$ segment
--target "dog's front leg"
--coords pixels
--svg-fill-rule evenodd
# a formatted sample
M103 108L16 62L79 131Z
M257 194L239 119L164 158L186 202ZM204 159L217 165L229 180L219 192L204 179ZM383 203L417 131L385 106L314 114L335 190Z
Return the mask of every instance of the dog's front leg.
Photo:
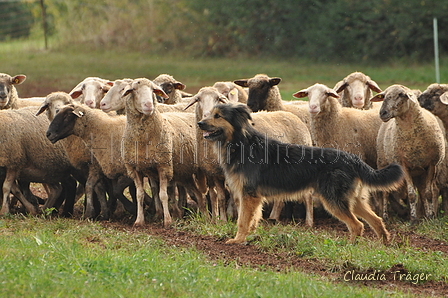
M261 213L262 201L262 197L256 197L245 195L240 201L239 212L237 224L238 230L235 238L231 239L226 242L228 244L239 244L245 242L247 236L252 228L256 226L260 217Z

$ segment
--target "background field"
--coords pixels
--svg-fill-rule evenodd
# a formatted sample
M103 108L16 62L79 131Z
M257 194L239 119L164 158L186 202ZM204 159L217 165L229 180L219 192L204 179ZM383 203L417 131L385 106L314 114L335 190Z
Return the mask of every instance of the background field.
M0 264L1 296L8 297L264 297L369 297L448 296L448 218L444 217L412 226L398 220L393 220L387 224L395 240L390 246L384 246L378 242L370 229L366 229L366 236L354 245L348 243L346 226L330 219L317 220L315 229L305 228L301 222L284 225L262 224L246 245L228 246L223 243L236 232L235 223L220 224L207 222L200 218L178 221L171 230L161 229L158 222L149 222L146 228L134 230L130 218L123 217L100 223L79 220L51 219L44 216L32 217L17 215L0 219ZM298 59L270 59L188 58L180 56L149 55L141 52L85 50L76 47L53 50L42 50L41 45L23 41L0 44L0 71L13 75L22 73L27 75L27 81L17 87L21 96L44 96L53 91L69 91L80 81L89 75L111 79L144 77L153 78L162 73L168 73L187 85L187 91L194 93L202 86L211 85L216 81L253 77L257 72L283 78L280 87L284 99L290 99L293 92L318 82L331 86L352 71L362 71L369 75L383 88L396 83L423 90L435 80L433 63L399 63L376 66L329 63L313 63ZM384 273L387 280L353 281L347 272L364 275L372 274L377 278ZM425 280L394 280L394 273L412 277L420 274L429 275ZM447 78L446 60L442 60L442 79Z

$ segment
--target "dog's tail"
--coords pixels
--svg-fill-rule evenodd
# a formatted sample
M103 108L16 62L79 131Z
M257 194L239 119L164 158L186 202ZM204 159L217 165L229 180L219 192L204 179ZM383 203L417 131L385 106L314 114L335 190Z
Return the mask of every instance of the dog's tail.
M363 161L359 160L358 167L358 174L361 181L372 190L387 191L395 190L402 185L404 178L404 172L401 166L397 164L393 163L381 169L376 170L372 168Z

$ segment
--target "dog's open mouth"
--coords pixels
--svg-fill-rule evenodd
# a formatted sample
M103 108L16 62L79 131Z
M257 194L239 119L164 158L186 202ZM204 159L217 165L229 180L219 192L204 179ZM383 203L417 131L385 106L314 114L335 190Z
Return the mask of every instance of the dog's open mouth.
M223 131L221 128L218 128L218 129L211 131L203 131L203 137L206 139L214 139L222 135Z

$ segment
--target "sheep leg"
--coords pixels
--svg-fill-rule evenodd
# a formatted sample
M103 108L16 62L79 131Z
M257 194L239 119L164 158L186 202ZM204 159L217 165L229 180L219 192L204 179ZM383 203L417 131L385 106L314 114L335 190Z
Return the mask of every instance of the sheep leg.
M116 206L115 207L112 205L116 199L119 199L126 211L135 216L137 208L136 201L136 190L134 182L127 177L121 175L119 178L111 181L112 185L112 193L114 198L109 197L109 209L111 213L115 210ZM127 186L129 187L129 191L133 199L132 203L128 198L125 197L123 193Z
M18 185L14 182L12 186L11 190L15 197L17 197L22 204L30 214L34 215L38 214L38 210L37 210L36 206L29 202L29 201L23 193Z
M106 220L110 219L110 212L106 199L106 193L104 185L101 181L95 185L94 189L100 204L101 211L100 212L99 218Z
M405 172L405 178L407 190L408 199L409 203L410 215L410 219L411 223L415 223L418 221L417 210L417 206L418 196L413 183L412 179L407 172L406 174Z
M218 202L217 193L215 189L214 179L213 178L209 178L208 180L207 178L208 186L208 191L210 199L212 212L212 218L215 219L219 217L219 209Z
M428 169L427 172L425 184L424 198L423 202L425 206L425 214L427 218L434 218L437 213L438 201L438 193L437 188L435 184L436 178L436 167L431 165Z
M159 195L160 190L158 181L155 179L151 177L149 177L149 181L152 194L154 201L156 213L155 216L157 218L162 218L163 214L163 209Z
M143 175L136 170L132 170L132 176L136 187L137 193L136 191L137 205L137 215L136 219L134 223L134 227L140 227L144 226L145 222L144 213L144 194Z
M90 170L89 173L88 178L85 184L85 209L84 218L91 219L95 218L95 211L93 194L94 192L94 187L96 183L96 179L97 177Z
M224 180L214 177L214 183L217 196L218 209L219 209L218 215L220 220L224 222L228 221L227 220L226 211L226 201Z
M239 212L237 224L238 229L235 238L231 239L226 242L228 244L239 244L245 242L247 236L251 230L255 229L259 219L261 217L262 201L262 197L244 196L240 201Z
M56 204L57 202L56 202L62 191L62 187L58 184L46 184L46 190L48 198L42 208L44 210L55 207L57 210L62 203L63 202L58 202L60 204Z
M178 207L180 211L180 215L181 219L183 217L185 212L185 208L187 207L187 196L186 189L182 186L178 185L177 187L178 191Z
M61 182L63 195L64 205L62 215L62 216L66 217L70 217L73 215L74 211L75 196L76 190L76 184L77 184L75 179L71 177L69 177Z
M169 199L167 192L168 184L168 180L163 170L159 169L159 189L160 187L159 193L159 197L162 204L163 212L164 218L163 216L164 222L164 226L165 228L169 227L172 223L172 219L169 211L169 207L168 203Z
M15 181L17 175L17 171L16 171L8 169L6 171L6 175L4 180L2 188L3 194L3 199L2 208L0 211L0 215L10 214L10 195L11 189Z

